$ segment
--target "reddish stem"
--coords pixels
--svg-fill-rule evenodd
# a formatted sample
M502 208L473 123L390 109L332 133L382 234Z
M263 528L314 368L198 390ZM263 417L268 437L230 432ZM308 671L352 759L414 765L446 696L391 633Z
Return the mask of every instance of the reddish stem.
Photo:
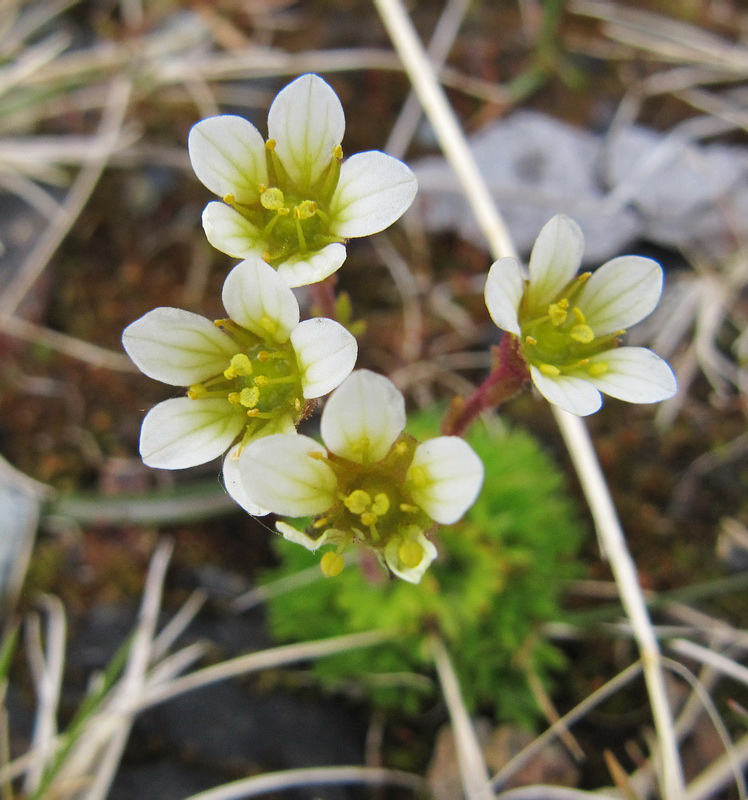
M502 337L499 344L492 349L493 367L486 379L468 398L455 398L449 408L442 424L442 432L447 435L464 436L467 430L482 411L498 407L519 393L530 382L530 375L527 364L521 352L518 337L506 332Z
M337 281L337 276L333 274L326 279L320 282L309 285L312 296L313 307L320 315L333 320L337 320L337 310L335 288Z

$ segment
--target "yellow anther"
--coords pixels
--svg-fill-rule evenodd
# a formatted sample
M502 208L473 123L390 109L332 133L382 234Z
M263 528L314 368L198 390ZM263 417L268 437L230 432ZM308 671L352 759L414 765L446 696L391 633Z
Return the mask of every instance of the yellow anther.
M348 510L354 514L361 515L371 507L372 503L372 498L365 490L357 489L350 493L344 500L344 504Z
M525 342L529 345L536 345L538 340L534 337L529 335L525 337Z
M329 521L329 517L323 517L313 522L312 527L315 529L319 529L325 527Z
M187 392L187 397L191 399L197 399L205 395L206 391L205 387L199 383L190 386Z
M276 145L276 141L273 139L268 139L265 144L266 148L266 149L271 151L275 149Z
M303 220L311 218L317 213L317 202L306 200L294 207L294 215L296 219Z
M263 316L260 320L260 325L268 334L273 335L278 331L278 325L277 321L267 316Z
M262 194L268 189L267 185L261 183L257 185L258 191L261 195Z
M272 187L265 190L260 196L260 203L266 210L279 211L285 207L285 197L282 191L276 187Z
M264 375L259 375L254 378L255 387L262 387L266 386L270 383L270 379Z
M323 453L318 451L311 451L307 453L308 457L318 460L323 461L327 460L327 456Z
M384 493L379 493L374 497L371 509L373 513L379 516L386 514L389 510L391 505L389 497Z
M272 260L272 256L268 251L264 251L261 257L262 257L263 261L264 261L269 264L270 264Z
M404 455L407 451L408 448L406 442L401 441L394 445L394 452L398 455Z
M333 158L339 159L343 159L343 151L342 147L339 143L332 148L332 154Z
M282 216L286 216L290 214L290 209L286 207L282 207L277 210L277 215Z
M227 398L231 404L239 404L241 399L239 392L230 392Z
M249 409L253 409L257 406L260 396L260 390L256 387L246 388L242 389L239 395L241 405Z
M407 513L415 513L419 510L418 506L410 504L402 503L399 506L400 511Z
M553 365L545 363L538 365L538 368L542 374L551 377L557 377L560 373L560 369Z
M222 198L225 203L231 206L236 202L235 197L232 193L228 193Z
M270 357L270 353L267 351L262 350L264 351L260 351L257 355L257 359L262 362L267 362Z
M302 408L302 404L300 399L296 396L293 403L295 411L299 412Z
M327 551L322 557L320 561L320 566L321 570L326 577L335 577L341 573L345 566L345 562L341 555L332 551Z
M595 336L593 330L586 324L578 324L573 326L569 333L572 339L583 344L588 344L595 340Z
M251 418L258 417L260 413L259 409L257 408L251 408L246 411L246 416Z
M559 326L564 323L567 317L568 300L564 298L556 303L550 304L548 308L548 314L553 325L555 326Z
M605 374L609 370L609 365L605 362L598 361L590 365L587 370L589 374L593 377L599 377Z
M240 376L248 376L252 374L253 370L251 361L247 355L243 353L238 353L231 358L230 365L223 373L225 378L230 380Z
M399 558L403 565L409 568L416 568L421 562L424 555L424 550L421 544L415 541L406 541L399 546L398 551Z
M370 528L374 526L379 520L378 516L370 511L366 511L360 515L360 517L362 524Z
M577 321L582 324L586 324L586 318L580 308L576 306L572 307L572 311Z

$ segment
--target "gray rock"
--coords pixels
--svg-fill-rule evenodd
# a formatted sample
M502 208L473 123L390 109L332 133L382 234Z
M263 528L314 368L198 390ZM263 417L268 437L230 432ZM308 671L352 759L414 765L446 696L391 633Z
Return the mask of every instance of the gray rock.
M526 257L542 225L556 213L565 212L579 223L586 237L585 264L596 265L618 254L638 239L646 239L657 245L679 249L696 247L715 258L729 252L735 236L748 234L748 149L736 146L691 144L676 136L631 126L608 142L602 136L574 128L538 112L522 110L499 122L493 122L468 139L470 146L520 253ZM452 231L479 245L485 242L452 169L442 157L427 157L413 164L420 186L418 206L429 232Z

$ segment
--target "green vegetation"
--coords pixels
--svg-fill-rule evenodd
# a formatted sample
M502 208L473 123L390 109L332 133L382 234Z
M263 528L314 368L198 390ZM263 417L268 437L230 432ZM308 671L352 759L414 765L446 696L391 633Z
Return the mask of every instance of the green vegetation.
M364 684L373 703L415 710L427 681L409 680L404 673L423 670L430 663L426 643L429 632L439 632L449 645L469 707L493 711L499 719L530 725L538 712L525 675L531 671L546 683L552 670L564 664L562 654L538 634L541 623L560 617L559 596L565 582L577 572L574 560L582 535L558 469L530 435L521 431L500 432L477 426L467 438L486 465L486 480L480 497L461 522L438 531L435 538L440 554L419 585L388 579L377 564L349 565L337 578L321 580L272 598L269 605L270 624L278 639L308 640L369 629L396 629L404 633L394 643L363 652L351 652L325 659L313 667L321 679L332 684L354 679ZM278 539L281 565L265 575L269 581L317 564L319 556ZM438 434L438 415L423 413L412 418L407 429L419 439Z

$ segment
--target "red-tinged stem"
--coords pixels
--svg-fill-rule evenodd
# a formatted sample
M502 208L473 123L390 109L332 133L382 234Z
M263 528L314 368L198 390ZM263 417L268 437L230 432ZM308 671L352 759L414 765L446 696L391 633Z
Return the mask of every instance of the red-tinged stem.
M335 289L337 281L337 276L333 274L326 279L320 282L312 284L309 287L312 297L313 307L318 314L333 320L337 320L337 311Z
M467 399L456 397L445 415L441 431L446 435L463 436L482 411L492 408L497 408L523 390L530 380L530 373L519 346L519 338L505 332L498 346L493 347L493 368L485 380Z

